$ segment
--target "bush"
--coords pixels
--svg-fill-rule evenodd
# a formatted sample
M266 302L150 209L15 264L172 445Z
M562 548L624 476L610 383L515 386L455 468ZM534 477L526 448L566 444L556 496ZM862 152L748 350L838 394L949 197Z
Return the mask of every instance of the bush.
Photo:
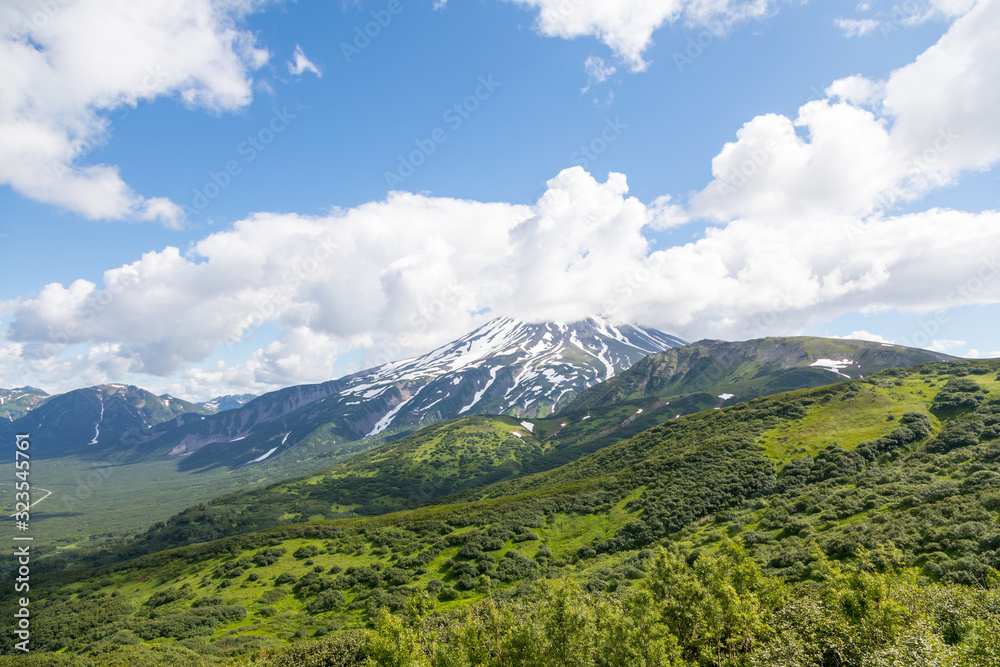
M280 557L287 553L287 549L281 547L276 548L266 548L259 551L253 556L253 562L259 566L265 566L270 565L278 561Z
M983 402L987 394L975 381L965 378L956 378L949 381L944 385L935 398L931 409L935 412L944 412L976 409Z
M316 613L320 613L337 609L342 608L346 601L344 594L337 590L324 590L316 596L317 597L308 604L309 611Z
M460 595L456 589L447 585L442 586L437 595L439 600L444 602L451 601L458 599Z
M278 588L266 590L256 601L257 603L266 604L271 604L280 600L287 596L287 592L285 590Z
M305 559L313 557L319 553L319 549L313 545L304 545L296 550L292 555L297 559Z

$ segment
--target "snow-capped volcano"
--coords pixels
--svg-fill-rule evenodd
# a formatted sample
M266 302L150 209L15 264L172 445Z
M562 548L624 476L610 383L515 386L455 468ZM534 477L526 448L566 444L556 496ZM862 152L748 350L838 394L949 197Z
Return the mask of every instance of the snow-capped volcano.
M581 390L612 377L648 354L684 344L681 340L658 331L629 325L614 326L596 318L570 324L556 323L531 324L508 318L498 318L461 338L419 357L390 363L351 377L339 395L368 401L402 384L413 384L413 390L379 420L367 435L374 435L397 420L418 424L431 409L448 399L448 409L438 408L441 418L479 413L506 414L533 416L553 412Z
M648 354L684 344L680 339L652 329L628 325L615 326L597 317L574 323L528 323L500 317L454 341L418 357L393 362L329 382L292 387L260 396L241 407L197 420L180 420L179 428L164 432L151 444L162 451L165 446L172 455L190 457L187 466L257 462L260 455L275 456L301 442L336 444L363 439L388 431L409 431L438 421L476 413L507 414L527 417L545 415L568 403L577 393L626 369Z

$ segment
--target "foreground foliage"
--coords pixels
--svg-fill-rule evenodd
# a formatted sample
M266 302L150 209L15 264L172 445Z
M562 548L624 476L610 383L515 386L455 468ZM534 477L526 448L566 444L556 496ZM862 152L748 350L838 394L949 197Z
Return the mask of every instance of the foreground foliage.
M429 600L426 596L410 598L404 617L380 611L372 631L347 633L322 642L237 663L254 667L343 667L367 665L402 667L525 667L563 665L604 667L761 666L935 666L978 667L1000 664L1000 591L952 585L920 584L917 570L900 565L898 552L890 544L873 553L861 550L856 567L842 569L819 553L813 567L816 581L791 586L764 574L742 546L728 542L716 556L700 556L689 566L677 550L660 549L643 583L618 594L590 593L573 581L538 583L511 600L500 600L490 591L485 601L453 615L428 615Z
M426 592L412 595L397 616L382 607L376 612L370 629L345 631L286 649L267 649L233 660L198 655L179 644L130 645L124 635L100 643L78 656L46 654L0 659L0 665L57 666L228 665L232 667L664 667L989 667L1000 664L1000 577L994 570L988 588L922 581L918 569L902 565L900 551L889 543L872 552L860 549L854 566L843 568L816 548L809 582L790 584L764 573L741 543L726 542L715 555L700 555L689 564L678 548L657 548L642 582L614 593L590 591L577 580L539 580L505 592L495 591L487 577L481 577L482 602L442 614Z

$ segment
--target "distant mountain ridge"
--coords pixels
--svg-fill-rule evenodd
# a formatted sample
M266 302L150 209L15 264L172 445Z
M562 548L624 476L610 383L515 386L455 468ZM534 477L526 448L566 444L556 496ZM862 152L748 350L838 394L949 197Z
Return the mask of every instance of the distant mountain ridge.
M219 412L239 408L259 396L256 394L244 393L246 394L233 394L214 397L207 401L199 402L196 404L213 412Z
M31 433L33 457L47 458L92 452L100 452L117 445L128 435L137 440L149 429L187 414L201 416L209 412L205 409L177 398L161 398L141 388L123 384L106 384L72 391L52 397L19 418L5 423L0 422L0 438L13 441L15 433ZM0 453L0 461L11 458Z
M938 361L952 361L958 358L932 351L868 341L811 337L772 337L745 341L730 342L715 340L705 340L649 355L629 369L606 382L582 392L567 409L581 410L650 398L675 396L699 392L715 396L722 401L745 400L790 390L819 386L847 379L858 379L890 367L906 367Z
M616 326L594 317L577 323L528 323L501 317L452 342L419 357L393 362L329 382L291 387L263 395L240 407L194 421L187 417L152 432L144 449L184 458L182 469L221 465L234 466L258 463L302 443L312 446L338 445L368 438L408 433L420 427L466 414L508 414L518 416L543 416L568 403L577 393L622 371L650 353L684 344L683 340L653 329L627 325Z
M23 416L28 412L51 398L44 390L28 386L11 389L0 389L0 420L12 421Z

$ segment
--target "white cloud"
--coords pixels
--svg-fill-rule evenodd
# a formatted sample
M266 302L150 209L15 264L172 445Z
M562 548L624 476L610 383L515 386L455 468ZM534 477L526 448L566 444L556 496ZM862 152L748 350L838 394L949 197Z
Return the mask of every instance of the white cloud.
M761 18L769 13L774 0L507 0L537 10L537 29L542 35L571 39L583 36L594 36L611 48L614 53L634 71L642 71L649 65L642 56L652 41L653 32L667 23L673 23L682 18L693 24L720 24L720 34L735 22L750 18Z
M893 208L898 202L915 200L929 190L952 182L962 171L986 168L1000 160L1000 125L996 121L996 109L1000 107L1000 46L995 27L1000 24L1000 3L983 1L955 23L942 38L910 64L894 72L882 83L857 75L836 81L827 88L828 99L811 101L800 108L796 119L774 114L759 116L746 123L712 162L714 182L691 198L691 215L726 221L745 216L793 217L820 213L862 215Z
M926 2L903 2L894 8L893 15L902 17L902 24L907 25L918 25L931 20L950 20L968 13L976 3L976 0L930 0Z
M996 111L1000 106L1000 41L997 28L1000 23L1000 3L984 0L956 21L944 36L912 63L893 73L887 82L884 104L886 114L893 119L892 136L901 154L927 162L925 171L936 173L941 181L946 181L959 170L983 168L1000 160L1000 128ZM954 144L941 151L938 147L946 144L941 137L954 135Z
M834 81L825 91L829 97L835 97L849 104L857 106L869 106L881 102L885 95L884 82L876 82L859 75L854 75Z
M588 83L580 92L585 93L594 85L602 83L616 72L616 67L606 64L602 58L591 55L586 60L584 64L584 68L588 78Z
M858 330L849 334L841 336L829 336L832 338L851 340L857 340L884 343L887 344L894 344L895 341L891 339L887 339L879 334L872 333L865 330Z
M880 21L873 19L855 19L839 18L834 21L837 27L841 28L848 37L862 36L870 32L880 26Z
M297 44L294 53L294 62L287 62L287 66L290 73L297 76L301 75L303 72L308 71L321 78L322 76L320 69L306 57L300 45Z
M165 198L141 196L124 182L116 166L81 162L91 148L106 141L111 130L109 111L124 106L135 106L162 96L176 95L185 105L219 111L238 109L251 101L250 71L266 63L269 54L255 45L253 34L237 28L239 18L263 3L252 0L64 0L42 3L27 0L11 0L0 9L0 71L5 72L0 81L0 182L35 200L56 205L91 219L158 220L171 226L182 223L182 209Z
M572 321L600 311L618 320L643 323L690 338L748 338L805 331L817 321L865 309L931 310L964 304L1000 302L1000 263L983 249L1000 247L1000 212L969 213L941 210L884 218L851 234L858 217L811 214L794 219L744 218L715 229L698 241L651 253L643 232L653 226L669 201L647 206L629 195L624 176L614 173L602 184L578 167L561 172L534 206L456 200L403 193L323 217L260 213L200 241L186 255L173 248L147 254L132 264L106 272L100 288L86 281L47 285L35 298L4 305L13 318L6 337L10 352L3 368L35 366L41 386L69 382L71 378L150 376L170 378L172 393L250 391L331 378L344 354L365 350L364 366L423 351L461 335L492 316L509 315L526 319ZM265 326L280 333L232 365L215 361L228 344L243 341Z
M945 339L934 339L928 347L928 349L942 353L947 353L948 350L952 350L955 348L965 346L966 342L961 340Z

